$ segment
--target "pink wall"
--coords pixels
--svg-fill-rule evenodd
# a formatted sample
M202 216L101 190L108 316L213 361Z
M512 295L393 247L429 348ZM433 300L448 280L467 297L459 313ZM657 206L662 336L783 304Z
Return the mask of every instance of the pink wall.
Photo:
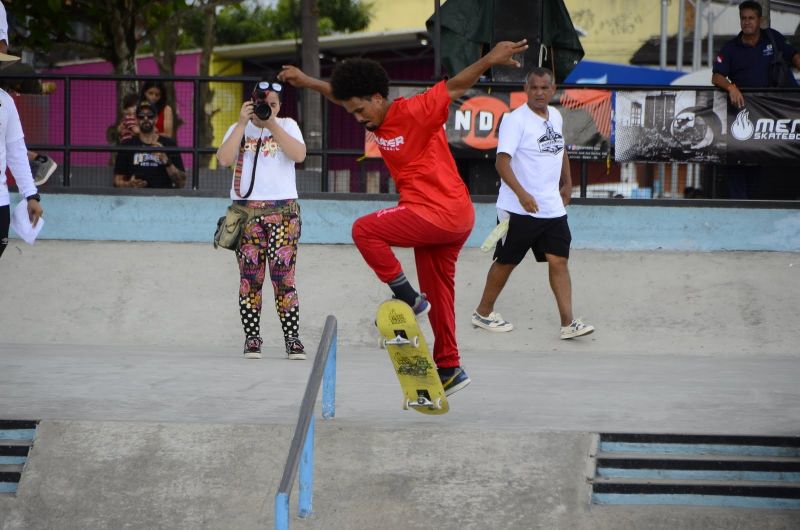
M117 113L116 82L104 80L71 80L71 103L70 146L108 145L107 127L116 125ZM193 113L193 87L190 81L174 81L177 104L173 105L183 122L177 133L178 146L192 147ZM50 95L49 116L49 144L64 144L64 82L57 79L55 92ZM112 74L112 66L108 61L98 61L66 66L47 71L59 74L86 74L101 75ZM110 153L73 152L71 160L72 165L85 166L105 166L110 164ZM199 53L178 55L174 75L197 75ZM139 58L137 62L137 72L142 75L158 75L158 70L153 58ZM60 152L51 154L59 163L64 159ZM183 154L184 164L189 167L191 155Z

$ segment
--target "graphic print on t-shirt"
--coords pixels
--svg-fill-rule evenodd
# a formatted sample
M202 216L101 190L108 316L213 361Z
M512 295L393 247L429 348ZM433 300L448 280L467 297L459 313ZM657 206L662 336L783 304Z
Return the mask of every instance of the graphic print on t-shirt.
M160 158L155 153L149 152L144 153L134 153L133 158L133 164L134 168L154 167L158 167L164 165Z
M562 151L564 147L564 143L563 136L554 130L552 125L549 121L545 121L546 132L538 140L540 151L550 153L555 155Z

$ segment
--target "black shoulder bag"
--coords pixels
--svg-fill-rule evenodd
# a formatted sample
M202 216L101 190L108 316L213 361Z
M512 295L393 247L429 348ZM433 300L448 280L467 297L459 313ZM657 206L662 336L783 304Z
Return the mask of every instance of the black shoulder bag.
M214 236L213 243L214 248L222 248L236 251L240 247L242 232L248 220L249 214L248 210L244 207L237 204L230 204L226 210L226 214L218 219L217 226ZM260 136L255 151L253 166L249 188L246 194L241 194L241 187L238 194L244 199L248 198L251 194L253 190L255 178L255 172L260 148L262 141ZM241 178L241 168L244 151L244 137L240 149L240 158L237 162L234 174L238 171Z
M783 49L778 47L771 30L768 27L765 31L773 49L773 56L769 66L769 78L770 86L775 87L790 87L795 86L793 75L789 66L783 56Z

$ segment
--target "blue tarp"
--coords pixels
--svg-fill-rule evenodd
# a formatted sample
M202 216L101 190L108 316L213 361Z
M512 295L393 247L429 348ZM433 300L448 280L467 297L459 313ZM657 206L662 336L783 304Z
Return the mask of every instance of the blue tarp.
M632 85L669 85L674 79L683 76L685 72L673 70L663 70L655 68L633 66L621 64L596 62L582 59L575 67L565 80L565 84L604 84L621 85L625 84Z

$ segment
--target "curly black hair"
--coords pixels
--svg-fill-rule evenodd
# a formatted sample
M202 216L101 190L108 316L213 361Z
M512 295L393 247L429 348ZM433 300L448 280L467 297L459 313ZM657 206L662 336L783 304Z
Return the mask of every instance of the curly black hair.
M339 63L333 71L330 80L333 95L337 100L345 101L354 97L367 98L377 93L381 94L384 98L388 98L389 82L388 74L378 62L370 59L352 58Z

